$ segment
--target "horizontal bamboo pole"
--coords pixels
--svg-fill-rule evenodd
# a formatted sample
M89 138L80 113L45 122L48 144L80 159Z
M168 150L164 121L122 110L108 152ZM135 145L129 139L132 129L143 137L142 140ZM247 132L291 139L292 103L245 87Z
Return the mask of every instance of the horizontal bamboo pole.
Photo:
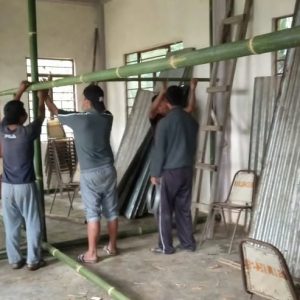
M75 270L76 270L76 272L84 277L91 282L95 284L99 287L105 290L112 299L121 300L128 300L130 299L119 291L113 286L108 283L98 275L95 274L85 267L78 263L74 260L60 251L56 248L49 244L50 243L43 242L42 245L43 249L46 250L52 255Z
M47 82L35 83L30 86L27 90L38 90L61 86L99 81L105 81L115 79L123 79L132 76L167 70L197 65L226 60L246 56L295 47L300 45L300 26L257 36L253 38L201 49L182 54L174 55L170 57L137 64L128 65L92 73L88 73L81 75L56 80ZM17 89L12 89L0 92L0 96L6 95L14 93Z
M121 231L118 232L118 239L143 235L146 234L154 233L158 230L156 225L149 225L147 226L138 226L132 229L125 230ZM80 238L72 240L53 243L53 246L62 249L74 248L76 246L86 245L87 243L87 239L86 237L84 238ZM106 233L101 235L99 243L108 241L110 236ZM0 260L8 258L7 257L7 256L5 248L1 249L0 250ZM26 247L22 247L21 252L23 253L21 254L26 254ZM0 219L1 221L1 217L0 215Z
M118 239L122 239L125 238L138 236L157 232L157 226L155 225L150 225L146 226L139 226L132 228L134 229L129 229L121 231L118 232ZM74 246L78 246L87 244L87 238L81 238L77 239L55 243L52 245L61 249L73 248ZM107 234L102 234L100 238L100 243L109 240L109 235Z
M190 82L191 80L191 78L172 77L152 77L136 78L132 78L128 77L126 78L122 78L107 80L106 81L114 82L117 81L126 81L124 82L130 81L128 82L135 81L141 82L146 81L152 81L156 82L167 81L173 81L186 82ZM209 82L210 80L210 78L194 78L194 77L192 78L199 82Z
M120 78L114 79L102 80L101 82L148 82L148 81L155 82L169 81L169 82L173 81L186 82L190 82L191 78L171 77L157 77L137 78L132 78L129 77L125 78ZM16 93L17 92L17 88L12 88L14 89L9 89L2 92L0 92L0 96L8 95L12 95ZM200 82L209 82L211 78L192 78ZM27 90L30 91L30 88Z

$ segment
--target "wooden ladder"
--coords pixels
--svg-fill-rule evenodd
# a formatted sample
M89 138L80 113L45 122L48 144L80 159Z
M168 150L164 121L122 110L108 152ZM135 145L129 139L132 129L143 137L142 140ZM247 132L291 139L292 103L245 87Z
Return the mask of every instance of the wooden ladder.
M215 200L220 172L219 168L221 161L223 149L225 145L225 130L230 109L230 100L237 59L229 59L231 60L217 62L213 63L209 87L207 89L208 95L205 110L203 114L201 125L199 130L197 160L193 186L192 203L192 212L195 230L200 210L204 205L208 205L208 217L202 235L201 242L208 238L210 220L212 217L212 204ZM245 0L243 14L233 16L234 0L230 0L226 9L226 16L222 23L222 27L219 42L221 44L241 40L245 38L251 11L253 0ZM209 203L201 202L201 196L203 185L203 179L204 171L211 171L210 199ZM208 157L208 137L215 141L215 150L214 157L211 157L209 162L206 161Z

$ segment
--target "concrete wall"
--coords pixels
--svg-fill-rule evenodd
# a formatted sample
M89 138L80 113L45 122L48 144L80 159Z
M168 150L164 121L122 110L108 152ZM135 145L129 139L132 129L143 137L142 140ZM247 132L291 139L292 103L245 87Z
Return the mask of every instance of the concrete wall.
M92 71L92 62L94 43L94 31L96 27L101 25L101 10L97 4L78 1L59 1L41 0L37 2L37 23L38 53L40 58L74 58L76 75ZM0 89L3 90L10 88L17 87L19 82L26 77L25 58L29 56L29 45L27 29L28 28L27 9L27 1L13 0L8 1L4 0L0 0ZM100 61L99 57L103 57L105 51L100 51L100 47L98 47L98 57L96 69L103 68L103 61ZM10 100L11 96L1 97L0 105L1 115L6 100ZM76 88L78 99L80 99L84 85L77 85ZM42 154L44 158L45 145L42 145L43 152ZM26 102L26 94L22 98ZM103 46L102 41L98 44ZM99 30L101 36L101 27Z
M185 47L203 48L209 45L209 0L163 0L112 0L104 1L105 25L106 68L124 65L124 54L182 40ZM96 26L104 27L101 23L101 8L95 2L64 0L60 1L50 0L39 0L37 6L39 57L74 58L76 67L76 74L92 71L92 61L94 30ZM232 122L232 174L238 169L247 167L254 77L271 75L271 54L263 54L239 59L235 79L231 110ZM8 1L0 0L0 43L0 90L15 87L20 80L26 77L25 60L29 53L27 30L27 1L13 0ZM254 10L248 32L248 37L272 31L272 18L292 13L295 0L254 0ZM114 115L114 122L112 138L112 144L115 152L117 151L126 123L125 84L121 82L108 84L108 106ZM197 89L198 104L201 110L206 97L205 89L206 84L200 83ZM204 77L209 76L209 68L206 64L195 68L195 76ZM236 11L241 12L243 1L237 1ZM81 95L83 85L77 85L77 95ZM97 69L103 68L103 63L98 59ZM104 58L104 50L97 56ZM103 35L99 45L104 46ZM1 100L9 99L9 97L1 97ZM0 106L5 102L1 101Z
M263 54L241 58L238 60L233 89L233 94L231 102L232 133L231 146L232 176L239 169L248 168L248 163L249 147L252 106L254 78L260 76L271 76L272 53ZM273 18L292 14L294 10L295 0L254 0L254 6L251 20L248 29L247 36L250 37L270 32L272 31L272 22ZM236 1L237 5L236 9L237 13L241 13L243 1Z
M209 46L209 0L188 0L184 1L178 0L125 0L112 0L105 4L105 25L106 47L106 67L116 67L124 64L124 54L132 52L151 48L162 45L179 41L183 41L185 47L193 47L200 48ZM125 83L121 83L112 83L108 84L109 109L114 113L114 124L112 141L115 151L118 146L125 128L126 120ZM195 69L195 75L204 77L208 77L208 66L203 66ZM198 90L199 98L202 97L201 93L204 89L205 84L199 84Z
M55 1L39 0L37 4L38 49L39 57L62 58L70 58L74 59L77 74L91 72L92 68L92 61L94 37L94 29L99 25L99 14L93 3L89 4L78 1ZM16 86L18 82L26 77L25 58L29 56L29 46L27 28L27 1L12 0L10 1L0 0L0 27L1 25L0 38L1 43L0 52L0 68L1 72L0 81L0 89L4 89ZM81 95L83 85L78 85L77 88L78 95ZM98 59L97 70L101 64Z
M185 47L192 47L201 48L209 46L209 0L188 0L184 1L176 0L154 0L150 1L144 0L111 0L105 4L106 68L119 66L124 64L124 54L182 40ZM232 178L236 171L248 167L249 144L251 120L253 91L254 77L271 75L271 53L238 59L231 103L231 142L230 149L231 167L229 171ZM272 31L272 18L293 13L295 0L254 0L254 6L247 34L249 37ZM108 83L108 90L109 108L114 114L114 124L112 140L115 151L121 139L126 123L125 83ZM206 84L200 83L197 89L198 106L203 110L206 99ZM209 65L195 67L195 76L209 77ZM238 0L235 9L237 14L242 12L244 1ZM230 182L223 182L227 192ZM227 197L225 191L223 197ZM203 194L209 195L208 191Z
M143 0L110 0L105 5L105 13L106 59L106 68L124 65L124 54L182 40L185 47L203 48L209 45L209 0L189 0L185 1L175 0L155 0L151 1ZM271 75L271 53L238 59L231 109L232 119L232 176L238 169L247 167L253 90L254 77ZM292 13L295 0L254 0L254 8L248 31L248 37L272 31L272 18ZM109 109L115 114L112 141L114 149L117 149L125 127L126 121L125 84L121 82L108 84ZM205 84L199 84L197 91L200 108L202 108L205 97ZM195 75L204 77L209 76L208 65L195 67ZM236 1L236 13L240 13L243 8L243 1Z

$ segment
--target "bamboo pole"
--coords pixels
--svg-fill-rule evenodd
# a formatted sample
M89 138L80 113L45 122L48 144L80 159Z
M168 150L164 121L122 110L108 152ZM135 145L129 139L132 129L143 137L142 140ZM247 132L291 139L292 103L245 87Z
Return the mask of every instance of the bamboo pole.
M97 81L106 81L116 79L124 79L130 76L138 75L161 71L180 68L190 66L198 65L240 57L270 52L282 49L292 48L300 45L300 26L266 34L256 36L250 39L233 42L205 48L182 54L174 55L169 58L165 58L152 61L118 67L104 70L97 72L79 75L53 81L37 83L31 85L27 90L38 90L75 84L86 83ZM10 95L16 89L12 89L0 92L0 96L6 95L9 90Z
M106 80L106 82L111 81L109 82L120 81L126 81L124 82L130 81L128 82L135 81L141 82L146 81L152 81L156 82L167 81L171 82L171 81L190 82L191 80L191 78L172 77L151 77L133 78L128 77L126 78L120 78L116 79ZM199 82L209 82L210 80L210 78L192 78Z
M190 82L191 78L171 77L153 77L135 78L128 77L126 78L120 78L114 79L102 80L101 82L148 82L148 81L155 82L159 82L166 81L170 82L175 81L186 82ZM16 93L17 89L13 88L14 89L9 89L2 92L0 92L0 96L8 95L12 95ZM197 77L199 78L192 78L200 82L209 82L211 78L201 78Z
M139 236L141 235L154 233L158 230L156 225L150 225L148 226L139 226L132 229L125 230L118 232L118 239L122 239L123 238ZM72 240L60 242L54 243L53 242L53 246L58 248L63 249L73 248L77 246L86 245L87 243L87 238L80 238ZM3 249L0 249L0 260L8 258L7 257L5 248L1 248ZM100 236L100 243L105 242L109 240L109 236L107 233ZM22 247L21 251L22 253L26 253L26 247ZM1 221L1 217L0 215L0 219Z
M130 300L130 299L119 291L113 286L108 283L98 275L95 274L83 266L48 243L44 242L43 242L42 246L44 250L46 250L52 255L75 270L79 274L106 291L111 298L118 300Z
M32 82L38 82L38 66L37 59L38 61L37 38L36 13L36 0L28 0L28 22L29 44L30 52L31 70ZM34 159L36 178L40 202L41 217L41 225L43 237L42 237L46 242L47 238L45 216L45 205L44 196L43 177L40 138L36 138L34 146ZM32 90L33 102L33 111L34 119L36 119L38 115L38 99L36 90Z
M149 226L143 226L145 227L140 226L130 229L118 232L118 239L121 239L125 238L138 236L157 232L157 226L155 225L151 225ZM64 249L76 246L82 245L87 243L87 238L83 238L79 239L74 240L55 243L53 245L61 249L64 248ZM108 241L109 239L108 233L103 235L101 235L101 241Z

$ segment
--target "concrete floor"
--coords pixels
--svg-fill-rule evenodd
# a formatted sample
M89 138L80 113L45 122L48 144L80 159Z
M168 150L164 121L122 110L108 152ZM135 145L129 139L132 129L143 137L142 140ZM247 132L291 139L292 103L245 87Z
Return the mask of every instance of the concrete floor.
M228 240L219 238L205 242L195 253L179 252L172 255L159 255L151 253L149 249L156 245L157 233L128 238L119 240L120 255L113 257L106 257L102 249L104 243L100 241L99 252L101 260L98 264L86 266L131 299L140 300L200 299L213 300L250 299L243 289L240 270L222 263L219 259L227 259L238 262L239 258L237 251L237 242L231 255L227 255L228 245ZM11 270L6 260L0 260L0 300L18 299L26 300L49 299L53 300L70 299L111 299L104 291L82 277L69 267L63 263L50 256L46 256L47 266L35 272L30 272L25 269L17 270ZM76 199L70 218L65 218L68 209L67 200L58 198L51 216L47 216L47 225L48 239L51 243L85 237L85 231L84 218L80 199ZM153 224L153 217L130 221L121 218L120 231L140 225ZM77 246L63 252L74 258L85 250L84 246ZM4 229L0 221L0 247L4 248ZM48 211L51 198L46 197L46 211ZM200 231L196 235L196 240L200 239Z

